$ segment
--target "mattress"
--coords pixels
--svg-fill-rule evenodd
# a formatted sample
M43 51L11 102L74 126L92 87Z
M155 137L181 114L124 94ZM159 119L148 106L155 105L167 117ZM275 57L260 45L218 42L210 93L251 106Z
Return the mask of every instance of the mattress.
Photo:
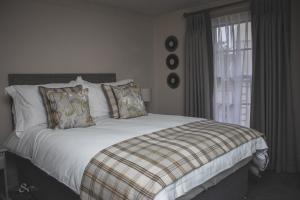
M45 124L33 127L26 131L23 137L19 139L15 138L6 143L7 148L14 153L20 156L31 160L32 163L56 179L70 188L79 195L80 189L81 181L85 168L93 156L101 150L114 144L133 137L192 122L202 120L198 118L164 115L150 114L146 116L130 119L120 119L102 118L96 120L96 126L86 128L82 128L63 130L55 130L47 129ZM184 176L172 184L163 189L160 193L156 195L155 200L161 200L165 199L172 200L184 195L192 189L204 183L208 180L230 168L246 158L251 157L257 150L268 149L263 138L258 138L242 145Z

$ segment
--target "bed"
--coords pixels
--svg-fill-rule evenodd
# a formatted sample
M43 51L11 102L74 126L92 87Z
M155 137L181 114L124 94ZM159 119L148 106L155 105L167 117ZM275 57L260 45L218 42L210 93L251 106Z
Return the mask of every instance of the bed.
M7 142L10 152L10 157L16 161L18 168L19 180L36 186L40 189L37 193L38 199L80 199L79 195L82 176L86 167L91 159L99 150L131 138L169 128L195 122L201 120L197 118L152 114L132 119L121 120L117 120L109 118L100 118L96 120L96 126L88 128L84 128L64 130L50 130L44 125L37 126L29 129L22 139L17 140L15 137ZM248 167L253 155L258 150L262 150L267 148L262 137L244 144L220 157L219 157L199 168L192 171L181 178L174 183L169 185L157 194L154 199L158 200L167 199L209 199L236 200L241 199L246 196L247 188ZM113 82L117 79L115 74L41 74L37 75L27 74L12 74L8 76L9 81L9 85L17 85L55 83L68 82L80 75L86 80L96 83L109 82ZM73 153L76 148L81 150ZM101 135L97 134L101 131Z

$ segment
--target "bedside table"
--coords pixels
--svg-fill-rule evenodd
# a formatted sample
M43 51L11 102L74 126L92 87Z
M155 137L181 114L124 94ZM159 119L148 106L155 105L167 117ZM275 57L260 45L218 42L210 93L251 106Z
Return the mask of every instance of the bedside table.
M5 155L7 151L8 150L1 146L0 147L0 199L7 200L8 200L8 194L7 179L6 164L6 160Z

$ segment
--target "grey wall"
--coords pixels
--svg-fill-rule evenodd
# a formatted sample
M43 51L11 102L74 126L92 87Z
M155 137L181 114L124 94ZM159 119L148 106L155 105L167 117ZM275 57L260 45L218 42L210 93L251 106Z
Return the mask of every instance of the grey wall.
M153 99L153 111L158 113L169 114L175 114L180 115L184 114L184 48L185 26L185 21L182 15L184 11L178 11L157 17L154 21L154 36L153 40L154 50L154 59L153 66L154 70ZM169 35L173 35L177 37L179 42L177 50L173 53L177 54L179 58L179 65L177 69L172 71L167 68L166 63L166 57L171 53L166 50L164 44L166 39ZM175 72L179 75L181 79L181 83L177 89L172 89L167 86L166 80L169 73Z
M292 41L291 45L292 51L292 69L293 79L292 77L293 84L294 102L295 110L294 108L295 113L296 129L297 141L298 155L299 169L300 167L300 115L300 36L300 11L299 13L300 7L300 1L298 0L292 0Z
M8 100L4 95L4 89L7 85L7 73L68 73L83 72L87 73L106 72L117 72L117 79L130 78L134 78L143 86L148 87L152 87L153 37L153 32L152 19L144 16L109 7L84 3L73 3L77 1L65 1L73 4L63 3L59 1L11 0L0 0L0 111L0 143L8 135L11 130L10 109L9 111Z

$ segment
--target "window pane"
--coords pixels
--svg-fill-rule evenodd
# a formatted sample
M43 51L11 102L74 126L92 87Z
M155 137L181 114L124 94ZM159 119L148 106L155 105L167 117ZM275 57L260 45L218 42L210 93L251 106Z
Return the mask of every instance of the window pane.
M250 125L251 88L252 74L252 46L251 29L250 14L246 12L220 17L213 19L213 27L214 57L215 78L214 101L214 108L215 120L223 122L235 123L246 126Z

